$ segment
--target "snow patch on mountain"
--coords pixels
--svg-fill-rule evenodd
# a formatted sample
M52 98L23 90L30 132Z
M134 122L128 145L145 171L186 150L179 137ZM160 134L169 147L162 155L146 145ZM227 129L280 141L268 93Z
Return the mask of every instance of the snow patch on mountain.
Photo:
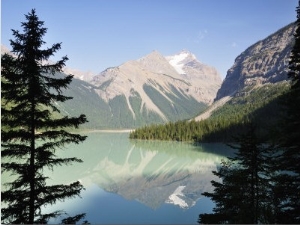
M185 54L176 55L169 60L169 62L176 70L179 74L185 74L185 73L183 69L184 64L182 63L181 63L187 56L186 52Z
M194 60L197 58L193 54L185 50L184 50L177 54L176 54L172 56L167 56L166 58L169 62L179 74L186 74L186 73L183 69L184 65L185 67L186 60Z

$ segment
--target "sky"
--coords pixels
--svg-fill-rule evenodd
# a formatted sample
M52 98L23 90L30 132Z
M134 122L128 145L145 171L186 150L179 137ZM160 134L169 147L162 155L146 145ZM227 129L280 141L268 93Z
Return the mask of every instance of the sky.
M225 78L227 70L232 66L236 57L253 44L265 38L285 26L296 20L296 8L298 4L298 0L1 0L1 43L10 49L10 39L14 39L11 29L22 31L21 22L25 22L25 16L34 8L40 20L45 22L43 26L48 29L44 39L46 43L45 48L55 43L62 43L62 48L50 60L57 60L66 55L70 58L65 65L69 68L92 72L97 74L109 67L118 66L127 61L139 59L155 50L166 56L176 54L182 50L187 50L194 54L200 62L215 67L219 72L222 78Z

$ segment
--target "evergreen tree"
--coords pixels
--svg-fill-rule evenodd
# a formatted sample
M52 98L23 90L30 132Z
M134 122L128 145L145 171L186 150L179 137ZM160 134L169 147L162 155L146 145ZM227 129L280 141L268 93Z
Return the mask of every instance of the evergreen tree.
M41 49L45 43L42 38L46 33L47 29L43 27L44 22L40 21L34 9L26 15L26 22L22 22L23 34L16 30L12 30L15 40L10 40L14 56L6 54L2 56L1 79L1 92L2 96L1 107L1 139L2 171L13 175L14 180L6 184L1 193L2 203L2 223L23 223L27 224L40 223L46 223L49 219L61 215L61 211L45 214L41 212L42 207L56 203L56 201L78 196L83 187L78 181L67 185L47 185L47 178L43 173L44 169L48 168L52 169L56 166L82 161L74 157L70 158L58 158L55 153L57 149L71 143L80 143L87 137L68 132L72 127L76 128L87 121L84 114L77 117L67 117L59 116L59 109L55 106L59 102L64 102L72 98L62 95L63 90L72 82L72 74L59 79L55 75L60 72L68 59L64 57L56 63L52 64L48 62L49 58L61 48L61 43L55 44L48 48Z
M200 214L198 223L250 223L254 224L261 223L271 223L274 221L273 210L273 197L271 193L272 189L269 171L269 164L270 148L261 143L256 136L254 127L250 126L249 132L236 139L237 145L231 147L238 150L233 157L222 163L218 171L213 171L213 174L220 178L221 182L215 181L211 181L215 191L212 193L205 192L203 195L210 198L216 203L216 207L213 209L214 213L210 214Z
M290 57L288 77L291 79L291 86L284 103L283 104L283 109L285 112L279 139L279 150L283 152L280 157L278 157L277 163L279 166L279 173L277 177L278 190L281 192L280 211L278 222L291 223L300 223L300 148L300 1L296 10L297 14L296 31L294 35L295 41Z

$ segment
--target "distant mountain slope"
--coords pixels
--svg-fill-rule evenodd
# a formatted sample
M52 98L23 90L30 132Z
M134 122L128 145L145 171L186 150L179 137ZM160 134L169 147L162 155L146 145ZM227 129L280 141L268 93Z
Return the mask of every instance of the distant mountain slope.
M228 71L225 79L221 87L218 92L215 100L218 100L226 96L233 95L237 96L245 94L255 87L269 83L274 83L288 79L286 75L287 74L289 57L293 42L293 34L295 30L295 24L293 23L279 30L275 33L249 47L235 59L235 63Z
M256 123L260 125L259 130L261 134L266 132L265 130L275 124L279 117L278 112L280 107L278 103L288 88L289 84L287 75L288 69L289 56L294 43L294 34L296 26L292 23L284 27L273 34L251 46L237 57L233 66L228 70L227 75L218 92L215 101L211 106L194 119L197 121L209 118L209 120L217 122L220 121L226 121L228 127L218 131L214 131L210 138L214 135L216 139L226 139L225 136L229 137L227 133L233 133L230 127L239 127L237 132L241 132L242 128L241 122L250 118Z
M198 113L206 108L206 106L212 102L221 83L221 78L216 70L197 61L195 57L190 57L193 55L186 51L179 53L182 57L183 73L179 74L175 66L169 62L170 58L166 58L157 51L153 52L135 61L129 61L117 67L109 68L99 74L90 82L94 90L104 102L108 105L111 117L110 122L115 127L136 127L152 123L162 123L168 121L173 121L192 118Z
M77 116L82 113L87 115L89 122L84 127L91 129L122 128L134 128L149 124L158 123L164 123L168 121L174 121L192 118L207 107L213 100L221 83L221 79L217 71L213 68L200 63L192 54L186 51L180 53L172 58L181 58L176 61L182 68L181 73L177 73L178 66L171 63L168 58L162 56L159 52L155 51L135 61L129 61L117 67L109 68L94 77L89 81L91 74L78 71L67 68L63 71L66 73L76 72L73 80L68 89L63 92L67 96L72 96L73 99L64 103L56 103L63 114ZM10 52L5 46L1 46L1 52ZM56 75L59 76L64 76L64 72Z
M194 117L195 121L197 121L204 120L210 117L214 111L218 110L220 108L232 98L231 96L226 96L216 101L211 105L203 112L195 118Z
M170 58L166 58L156 51L153 52L137 60L128 61L117 67L109 68L94 77L91 73L85 73L75 70L67 68L61 73L55 76L64 76L64 73L70 73L75 72L74 78L68 89L63 92L67 96L71 96L74 98L64 103L56 103L64 115L77 116L82 113L86 115L89 121L84 127L92 129L123 128L134 128L145 125L156 123L164 123L168 121L174 121L192 118L207 107L212 102L216 95L217 91L221 84L221 79L217 71L213 68L200 63L192 53L184 51ZM5 46L1 46L1 53L10 52ZM178 64L182 68L178 74ZM174 65L175 58L177 65Z
M164 125L155 125L148 127L137 129L131 133L130 138L141 139L151 139L184 141L215 142L228 142L232 141L232 137L239 135L247 130L247 124L250 122L256 126L256 131L260 138L267 140L274 137L271 132L276 132L277 123L280 118L280 113L283 113L281 104L290 86L290 83L287 76L289 59L290 53L294 43L294 38L295 24L290 24L263 40L258 42L250 47L236 58L234 65L228 71L227 75L218 92L213 104L194 119L189 121L181 121ZM176 69L180 72L184 67L179 63L176 57L171 59Z
M293 45L294 39L293 34L295 30L295 24L293 23L284 27L273 34L249 47L236 58L233 66L228 71L226 77L223 82L212 105L204 112L199 115L195 118L196 121L207 118L216 110L226 103L224 100L233 98L233 101L228 102L228 104L234 104L234 98L236 97L249 95L254 90L268 84L273 84L287 80L287 76L289 56Z
M93 76L97 75L96 74L90 71L82 71L80 70L67 67L65 67L64 66L63 71L66 74L70 74L74 75L75 78L85 81L90 82L88 81L92 80Z
M218 72L214 67L206 65L197 60L196 56L186 50L184 50L179 53L175 55L171 56L167 56L166 58L173 67L180 75L181 79L188 81L193 85L192 89L190 94L194 95L195 98L206 103L211 104L213 99L220 87L222 80Z

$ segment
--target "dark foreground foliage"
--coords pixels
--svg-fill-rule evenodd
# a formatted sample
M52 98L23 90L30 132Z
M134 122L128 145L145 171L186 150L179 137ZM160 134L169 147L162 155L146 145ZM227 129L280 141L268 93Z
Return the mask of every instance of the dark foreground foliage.
M295 43L291 53L288 76L291 81L290 88L286 94L281 100L282 112L276 133L270 133L277 138L273 138L273 144L262 144L256 136L254 130L250 129L248 133L237 140L238 146L236 146L238 152L235 158L228 158L214 174L221 179L221 182L211 181L214 188L214 193L203 193L204 196L209 197L216 203L216 206L211 214L200 214L198 222L201 223L256 223L300 224L300 115L300 0L297 9L297 27L295 35Z
M277 199L273 192L274 186L274 182L273 161L271 160L274 155L273 146L269 145L263 144L255 134L255 129L253 125L248 125L248 131L243 135L236 139L236 144L230 146L238 151L234 157L223 161L218 171L213 171L213 174L220 178L221 182L211 181L212 185L214 189L213 193L204 192L203 195L212 199L216 204L212 214L200 214L198 223L217 223L242 224L275 223L277 220L276 216L277 208Z
M14 56L5 53L1 59L1 126L1 154L2 160L1 165L2 173L8 173L13 180L5 185L1 193L2 204L1 217L2 223L22 223L26 224L45 223L51 218L61 215L63 211L56 211L48 214L41 212L44 206L55 204L57 201L78 196L83 188L79 181L69 184L46 185L48 177L43 174L46 168L52 169L58 166L82 161L77 158L58 158L55 151L70 143L78 144L85 140L85 136L70 133L66 129L76 128L87 121L84 114L77 117L61 117L57 107L58 102L64 102L71 98L63 95L63 90L67 88L72 80L72 74L59 79L54 75L61 71L68 57L64 57L59 61L52 64L47 60L61 48L61 44L53 44L50 48L40 49L45 43L42 38L46 33L47 29L43 27L43 22L38 19L34 9L26 17L26 22L22 22L23 33L12 29L15 40L11 40L12 52Z

